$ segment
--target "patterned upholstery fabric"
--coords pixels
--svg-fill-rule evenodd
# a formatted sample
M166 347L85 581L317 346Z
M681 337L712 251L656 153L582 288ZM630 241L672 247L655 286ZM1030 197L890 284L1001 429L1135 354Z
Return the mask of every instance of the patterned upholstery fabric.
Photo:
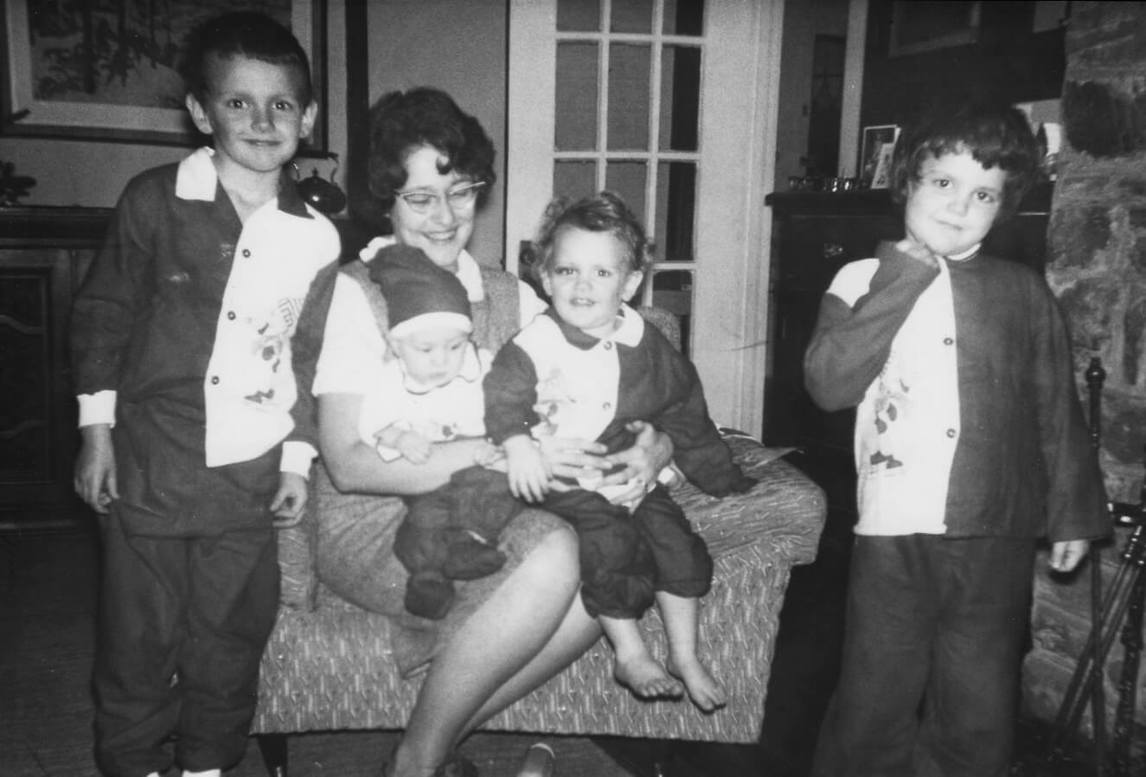
M767 448L743 435L729 432L726 436L744 470L760 480L749 493L720 499L707 496L686 483L673 493L704 538L716 562L713 590L702 600L702 653L728 691L729 705L714 714L704 715L688 702L640 702L613 680L611 650L603 639L562 674L491 720L483 729L534 733L621 736L755 743L759 735L779 615L792 566L813 561L827 509L823 492L810 480L779 456L787 451ZM280 563L283 575L283 607L262 664L259 705L253 726L254 733L283 733L343 729L402 729L415 700L419 679L401 680L391 656L388 618L351 606L324 589L314 576L314 522L309 516L295 526L280 530ZM657 657L666 655L662 625L654 607L641 623Z

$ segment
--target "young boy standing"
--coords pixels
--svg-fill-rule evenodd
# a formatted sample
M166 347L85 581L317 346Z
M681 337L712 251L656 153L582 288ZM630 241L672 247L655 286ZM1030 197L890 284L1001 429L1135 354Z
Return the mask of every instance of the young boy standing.
M1077 399L1069 341L1063 319L1043 278L1025 266L981 254L980 245L998 218L1015 210L1035 170L1037 150L1024 116L1013 108L969 105L933 115L901 136L893 162L894 190L905 203L905 239L840 270L823 299L816 329L805 357L806 384L814 400L827 411L857 406L855 438L859 516L851 564L841 676L820 735L814 775L930 775L991 777L1008 773L1022 649L1027 627L1037 538L1050 539L1052 569L1070 572L1086 554L1089 541L1109 534L1102 481Z
M162 774L173 763L164 743L174 735L174 760L186 775L216 775L242 758L255 705L259 661L277 611L278 571L272 516L295 517L303 508L313 447L305 441L282 442L292 434L290 411L296 396L289 343L304 299L317 270L338 258L339 238L329 221L303 203L283 169L313 125L316 114L306 54L287 29L260 14L234 13L209 21L197 32L187 57L188 109L197 129L214 138L214 149L201 148L177 164L157 168L133 178L120 199L108 238L74 304L72 342L83 441L74 482L80 496L100 514L104 554L97 654L94 671L96 757L105 774L128 777Z

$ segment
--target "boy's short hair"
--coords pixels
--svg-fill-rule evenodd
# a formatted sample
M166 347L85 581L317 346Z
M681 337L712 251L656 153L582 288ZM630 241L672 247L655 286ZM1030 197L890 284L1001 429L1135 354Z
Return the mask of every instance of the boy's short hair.
M456 170L459 175L487 184L478 191L478 206L483 206L496 179L494 168L495 152L493 142L475 117L464 112L446 92L430 87L420 87L404 91L392 91L382 96L372 107L370 113L370 147L368 163L369 189L387 214L395 203L396 194L407 182L406 158L410 150L424 145L435 148L448 160L438 171L443 174Z
M1039 158L1038 147L1026 117L1020 110L1004 103L968 101L956 107L940 106L932 109L903 132L896 145L891 169L891 188L894 199L901 203L906 200L910 186L917 181L922 164L929 157L966 150L985 168L999 167L1007 173L999 215L1004 217L1015 212L1022 198L1035 179Z
M181 70L188 92L201 103L205 103L210 89L208 61L213 56L225 59L241 56L295 69L299 77L300 88L299 100L303 108L313 100L313 93L309 60L297 38L284 26L266 15L255 12L233 12L214 17L199 25L190 35Z
M532 245L533 255L536 259L532 269L538 278L552 267L557 239L565 228L574 228L594 232L606 232L612 234L624 247L628 272L646 272L652 260L651 247L643 226L621 197L613 192L606 190L573 202L566 198L556 198L548 205L537 236Z

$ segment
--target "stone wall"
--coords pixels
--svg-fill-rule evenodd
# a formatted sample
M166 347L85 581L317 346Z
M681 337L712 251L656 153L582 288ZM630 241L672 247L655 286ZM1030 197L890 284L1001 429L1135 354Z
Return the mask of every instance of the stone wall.
M1062 101L1064 133L1048 235L1048 280L1059 297L1071 327L1080 392L1086 397L1083 375L1092 357L1099 357L1107 373L1101 402L1101 461L1111 499L1138 504L1143 478L1143 460L1146 443L1146 2L1074 2L1066 40L1067 66ZM1090 628L1090 572L1086 567L1069 579L1053 579L1042 570L1036 583L1033 648L1024 669L1024 696L1029 712L1040 719L1053 720ZM1116 644L1106 665L1106 693L1112 721L1123 648ZM1137 748L1146 751L1146 667L1137 680ZM1110 589L1127 535L1122 530L1112 546L1104 550L1103 580ZM1085 718L1082 731L1090 732L1089 716Z

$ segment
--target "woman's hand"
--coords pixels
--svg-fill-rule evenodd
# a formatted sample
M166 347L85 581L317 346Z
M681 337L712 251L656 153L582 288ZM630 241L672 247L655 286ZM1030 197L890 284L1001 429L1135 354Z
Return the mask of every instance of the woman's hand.
M641 498L647 490L648 484L654 482L662 469L672 460L673 446L670 438L645 421L632 421L626 427L637 435L633 445L629 448L606 456L604 460L608 463L610 469L620 464L623 468L606 476L602 485L629 484L630 488L614 496L611 500L615 505Z
M551 436L543 436L538 439L541 453L550 470L552 477L571 479L596 476L611 466L604 455L607 450L604 445L592 440L577 438L563 438ZM563 484L549 483L556 490L562 490Z

